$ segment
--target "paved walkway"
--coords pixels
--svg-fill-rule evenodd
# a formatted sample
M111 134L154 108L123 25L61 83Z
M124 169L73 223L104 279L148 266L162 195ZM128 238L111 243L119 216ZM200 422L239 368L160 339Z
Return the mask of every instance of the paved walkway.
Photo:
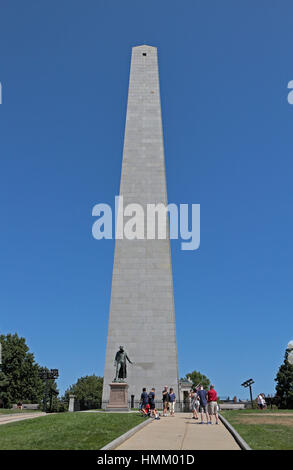
M222 423L215 425L199 424L200 420L193 420L190 413L178 413L173 417L163 417L159 420L154 420L126 441L116 448L116 450L240 450L240 448L232 436Z
M4 414L0 414L0 425L23 420L30 419L42 416L46 416L46 413L41 412L37 412L35 413L26 413Z

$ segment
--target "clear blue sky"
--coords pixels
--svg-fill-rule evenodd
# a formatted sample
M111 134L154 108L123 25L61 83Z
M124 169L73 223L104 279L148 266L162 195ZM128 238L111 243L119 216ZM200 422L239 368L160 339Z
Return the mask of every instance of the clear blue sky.
M201 204L201 247L193 252L180 250L180 241L171 241L180 376L195 369L207 375L215 384L219 395L249 396L239 384L252 376L255 380L255 392L273 393L274 379L288 342L293 336L292 318L293 296L292 150L293 108L287 101L287 83L293 79L292 30L293 5L290 1L212 1L68 0L0 0L0 79L3 89L3 103L0 107L0 171L1 213L0 332L23 335L39 363L60 370L59 388L62 392L80 376L95 373L103 376L114 247L114 241L96 241L91 234L93 205L100 202L112 204L119 189L131 46L146 44L158 47L168 193L168 202Z

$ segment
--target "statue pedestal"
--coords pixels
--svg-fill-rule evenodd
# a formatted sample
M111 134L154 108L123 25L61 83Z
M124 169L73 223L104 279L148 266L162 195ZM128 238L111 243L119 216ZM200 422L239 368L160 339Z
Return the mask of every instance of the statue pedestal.
M112 382L113 383L109 384L110 388L110 393L109 402L106 408L106 411L129 411L128 400L128 384L126 383Z

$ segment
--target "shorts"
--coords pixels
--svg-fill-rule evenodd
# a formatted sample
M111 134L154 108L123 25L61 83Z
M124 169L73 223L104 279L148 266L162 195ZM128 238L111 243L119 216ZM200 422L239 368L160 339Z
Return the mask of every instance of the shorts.
M155 408L155 403L150 403L150 410L154 410Z
M200 404L199 409L200 412L202 412L206 413L207 411L207 405L205 404L206 405Z
M194 411L194 410L198 411L199 407L199 402L197 401L192 401L191 406L192 411Z
M215 415L217 412L217 401L212 401L208 403L208 413L211 415Z
M163 403L163 407L164 409L168 408L169 404L168 400L164 400Z

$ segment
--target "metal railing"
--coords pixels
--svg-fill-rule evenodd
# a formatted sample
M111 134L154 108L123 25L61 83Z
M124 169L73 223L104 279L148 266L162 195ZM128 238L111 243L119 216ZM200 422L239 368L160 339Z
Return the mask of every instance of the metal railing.
M82 405L81 403L80 409L81 411L97 409L102 409L100 410L106 409L109 402L110 401L102 401L98 402L89 403ZM175 407L175 411L180 412L191 412L191 407L189 402L176 401ZM140 400L130 400L132 399L128 400L128 406L130 410L135 410L140 408ZM163 401L161 400L155 400L155 406L157 410L162 411L163 409Z

